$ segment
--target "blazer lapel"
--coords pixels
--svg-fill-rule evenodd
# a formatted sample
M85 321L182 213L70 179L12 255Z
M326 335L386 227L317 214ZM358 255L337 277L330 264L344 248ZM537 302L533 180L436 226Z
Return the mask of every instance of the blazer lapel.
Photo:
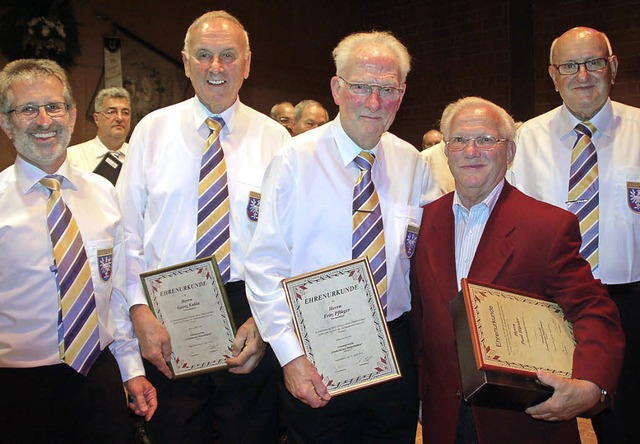
M454 220L453 213L451 209L453 192L446 197L446 202L445 206L450 211L438 211L438 217L433 220L433 234L431 239L433 243L429 248L430 262L434 271L433 275L436 282L433 287L445 290L441 296L446 299L447 303L457 294L456 269L455 262L455 243Z
M513 254L513 245L509 238L516 228L514 223L509 214L508 201L513 188L505 181L504 187L488 220L474 257L472 265L469 272L469 278L476 279L480 281L489 283L494 281L504 267L508 260Z

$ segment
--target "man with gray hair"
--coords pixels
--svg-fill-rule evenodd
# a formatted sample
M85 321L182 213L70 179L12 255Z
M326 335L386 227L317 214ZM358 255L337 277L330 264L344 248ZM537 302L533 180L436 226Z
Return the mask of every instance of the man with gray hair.
M314 100L309 99L301 101L294 107L293 118L292 135L296 136L310 130L327 123L329 119L327 111L320 103Z
M611 392L616 385L624 349L624 339L615 305L609 298L603 285L594 279L587 261L579 256L580 234L576 216L527 196L504 181L505 173L516 151L514 121L504 109L486 100L476 97L467 97L451 104L444 110L441 121L449 166L455 180L455 190L425 207L416 251L411 265L412 317L416 355L420 372L420 395L422 402L423 444L470 443L487 444L512 442L581 443L575 417L593 408L603 408L602 390ZM567 378L542 370L537 370L537 380L554 390L548 400L521 411L469 404L464 397L450 302L460 290L463 277L533 294L557 303L573 326L576 343L571 377Z
M195 19L186 34L182 56L185 72L195 91L195 97L174 105L154 111L142 119L132 134L130 150L117 185L123 211L129 270L128 298L132 318L149 377L158 390L159 410L148 426L153 443L212 443L217 430L221 442L274 443L278 432L276 379L279 375L275 359L258 332L245 295L245 256L258 216L262 176L275 151L290 138L286 130L267 116L243 104L239 98L239 92L250 71L251 54L247 32L236 18L224 11L211 11ZM237 331L228 360L229 369L174 380L167 364L172 354L171 338L167 329L156 319L148 305L139 277L140 273L212 256L218 264Z
M294 107L292 103L284 101L286 102L280 102L276 104L271 108L270 113L270 117L285 127L290 134L292 133L293 119L294 111Z
M69 160L74 167L84 171L93 171L101 160L109 153L119 160L124 161L128 148L126 140L130 130L131 120L131 102L129 93L126 89L118 87L111 87L100 90L95 98L93 118L97 128L97 134L95 138L83 143L69 147L68 152Z
M436 196L435 186L417 149L388 131L400 106L406 87L405 81L410 68L410 57L405 46L388 32L369 32L350 35L341 41L333 52L337 74L329 81L333 97L340 111L336 119L312 131L293 138L274 158L264 179L260 218L246 260L248 298L262 336L272 347L283 369L286 390L282 390L290 442L299 443L331 442L336 443L367 442L414 443L418 412L417 383L405 317L411 307L408 280L409 259L412 253L411 240L421 216L420 205L426 202L428 189ZM305 355L297 338L281 283L283 279L365 256L369 258L403 378L332 397L317 370ZM381 242L372 257L354 235L354 218L369 211L383 225L371 230ZM354 186L359 184L359 177L366 177L367 188L374 189L379 205L365 210L354 199Z
M66 155L77 113L66 72L52 60L24 59L8 63L0 73L0 125L15 147L18 154L14 164L0 173L0 354L0 426L5 442L131 443L133 435L126 409L127 402L122 387L122 380L130 395L130 406L149 421L157 406L155 390L146 379L125 298L126 266L122 220L115 191L104 178L71 167Z
M627 342L624 363L613 409L595 417L592 422L600 444L640 442L640 384L638 380L640 369L640 234L640 109L610 100L609 95L618 73L618 59L612 51L611 43L604 33L590 28L579 27L568 30L552 42L548 72L563 101L563 105L523 123L517 134L518 152L514 159L510 180L516 187L531 196L575 213L579 218L583 240L580 253L589 260L594 276L605 284L610 296L618 306Z

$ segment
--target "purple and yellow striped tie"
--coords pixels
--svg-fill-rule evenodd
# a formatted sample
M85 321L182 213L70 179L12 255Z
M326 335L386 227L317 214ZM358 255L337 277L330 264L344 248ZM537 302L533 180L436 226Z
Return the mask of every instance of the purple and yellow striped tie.
M229 201L226 164L222 147L219 138L219 134L225 123L222 117L207 118L206 123L211 132L206 144L201 163L199 187L197 227L196 257L201 258L214 255L216 260L224 283L228 282L230 277L230 260Z
M385 246L381 208L372 178L371 172L375 157L371 152L362 150L354 161L361 171L354 187L353 198L353 210L352 258L354 259L365 256L369 258L372 271L379 295L381 304L385 313L387 308L387 280Z
M568 204L568 209L578 217L582 239L581 254L590 264L593 272L598 269L599 209L599 191L597 154L591 138L597 129L589 122L583 122L576 125L574 129L577 134L577 138L572 151L569 183Z
M47 221L52 242L55 265L52 269L56 272L56 282L58 289L58 345L61 359L78 372L86 376L101 352L98 327L98 318L91 274L82 238L71 212L62 199L60 191L61 176L47 175L39 182L50 190L47 206Z

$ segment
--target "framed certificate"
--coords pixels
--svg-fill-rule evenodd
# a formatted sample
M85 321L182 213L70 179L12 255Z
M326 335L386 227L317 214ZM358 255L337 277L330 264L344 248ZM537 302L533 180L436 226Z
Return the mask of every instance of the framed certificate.
M175 378L183 377L227 368L226 359L231 356L229 351L236 332L225 291L215 259L208 257L140 274L140 276L149 306L156 317L167 329L171 337L172 355L168 364Z
M572 324L564 318L563 311L559 305L531 294L466 279L462 279L461 291L451 302L459 363L465 400L475 405L521 410L544 401L554 393L552 388L541 384L537 381L536 370L541 369L566 377L571 377L575 341Z
M288 302L290 306L297 335L308 359L315 365L331 395L336 395L363 388L401 377L395 354L367 257L350 261L284 280L283 284Z

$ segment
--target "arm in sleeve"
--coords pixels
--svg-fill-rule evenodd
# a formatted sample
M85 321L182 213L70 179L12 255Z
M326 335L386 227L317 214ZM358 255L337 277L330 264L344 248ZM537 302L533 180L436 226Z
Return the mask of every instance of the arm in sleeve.
M292 230L295 213L296 187L294 172L290 161L283 157L281 152L270 164L265 174L262 190L259 218L255 233L250 244L245 265L246 273L247 296L255 321L264 340L270 343L279 361L283 366L303 353L294 330L290 312L281 283L283 279L291 276L292 241Z

